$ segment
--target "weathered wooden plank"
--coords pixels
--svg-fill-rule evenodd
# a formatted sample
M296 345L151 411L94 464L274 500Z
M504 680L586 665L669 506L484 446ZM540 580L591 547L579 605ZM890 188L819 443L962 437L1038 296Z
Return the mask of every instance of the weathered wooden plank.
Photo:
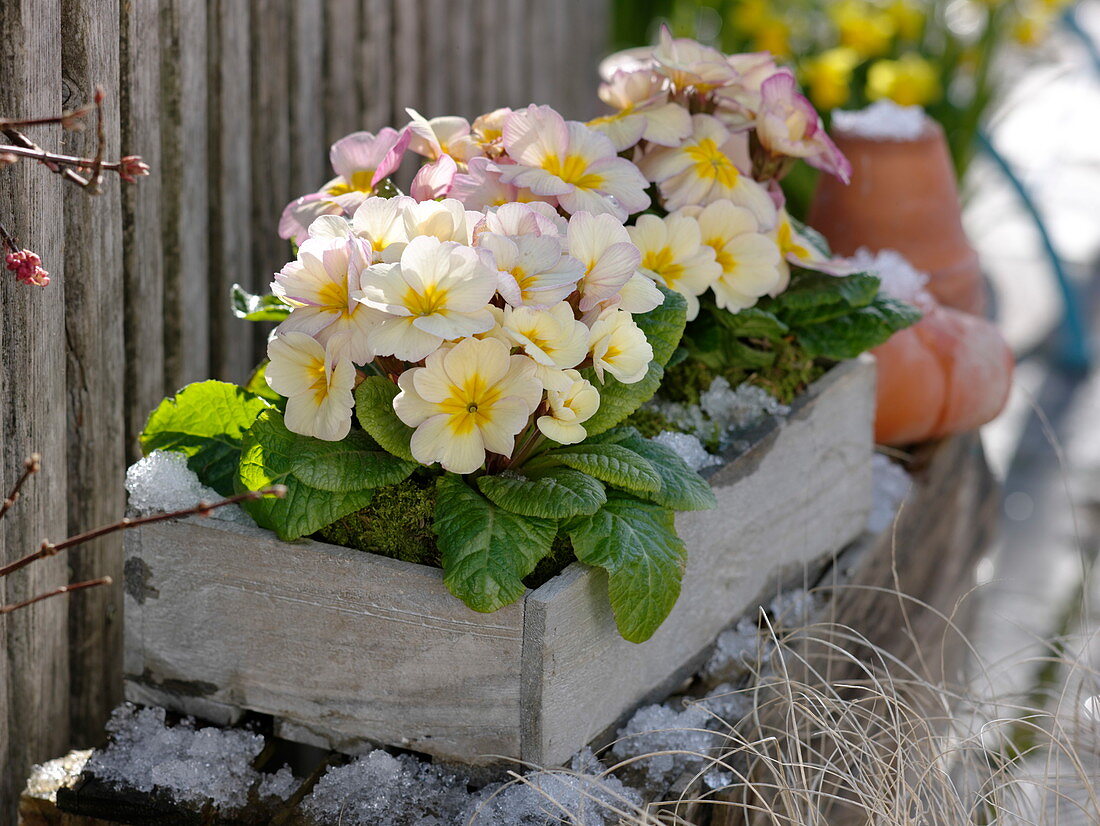
M364 35L360 14L360 0L330 0L324 7L325 17L324 92L326 143L331 144L341 137L363 128L361 90L357 69L361 41Z
M338 748L352 750L364 739L396 744L447 758L476 762L481 755L518 754L520 656L523 620L522 603L489 615L474 614L444 588L441 571L311 541L284 543L258 528L195 520L138 529L128 540L126 613L127 671L139 697L158 697L171 708L189 707L185 698L260 711L307 730Z
M251 142L253 163L251 167L252 195L250 228L253 266L257 288L265 292L273 276L290 257L290 246L277 235L278 221L283 209L292 198L305 193L291 191L289 174L291 165L289 83L291 61L288 54L289 30L289 5L287 0L251 0ZM257 355L265 353L267 331L263 325L253 325L253 337Z
M46 288L27 287L10 277L0 278L0 353L0 400L0 489L7 491L22 468L23 459L32 449L42 453L44 469L27 487L26 494L0 523L5 560L15 559L35 548L43 537L64 537L66 522L65 285L62 181L36 164L23 162L6 169L0 179L0 219L24 246L38 253L55 280ZM54 599L8 616L0 625L4 652L0 657L0 680L6 683L5 731L0 743L0 822L14 822L18 796L31 765L65 751L69 727L67 601ZM0 111L13 118L56 114L61 103L61 6L59 0L16 0L0 3L0 72ZM12 602L67 583L67 560L63 553L7 578L5 597ZM31 138L43 146L60 146L61 128L52 126L27 130Z
M452 112L472 119L483 112L478 96L477 83L478 54L483 46L478 42L477 13L478 5L476 0L456 0L452 3L454 24L451 34L451 44L449 52L452 62L452 70L447 73L448 99Z
M289 97L291 108L291 155L290 176L292 193L296 195L317 190L328 177L324 117L324 64L323 55L324 39L323 12L321 0L297 0L290 5L291 59Z
M208 176L208 141L207 30L204 0L166 0L160 5L162 156L162 214L165 291L165 356L166 392L173 392L186 383L208 378L210 363L209 287L206 275L209 264Z
M121 143L124 152L140 154L151 166L151 174L136 186L122 187L122 204L125 358L123 397L127 435L127 461L135 461L141 453L137 438L151 409L162 399L165 388L164 363L164 305L163 240L161 232L161 189L163 180L161 167L160 72L160 38L148 36L159 29L159 11L156 4L123 0L120 24L120 91Z
M394 124L394 92L396 57L396 49L394 41L394 4L389 0L362 0L363 28L364 35L361 44L359 77L362 84L360 96L363 108L361 127L376 133L380 128ZM405 123L405 112L400 109L400 122Z
M125 507L123 486L125 442L121 389L124 375L123 276L120 181L112 174L97 197L71 186L65 187L65 334L67 365L66 388L68 415L68 532L73 535L122 518ZM70 716L73 740L87 746L99 743L108 713L121 701L122 617L121 586L91 590L70 603ZM104 114L107 158L119 158L119 0L63 0L62 75L69 109L90 102L96 83L105 89ZM70 576L73 583L108 575L120 583L122 570L122 537L114 534L87 544L70 558ZM67 133L64 145L71 154L94 155L95 129L90 125L84 133Z
M454 57L453 26L452 20L453 4L450 0L421 0L422 14L426 23L421 34L421 42L427 51L418 57L423 66L421 99L424 107L422 114L429 118L456 113L447 78L443 75L461 74L461 67L456 64Z
M680 601L652 639L640 645L624 641L616 631L603 573L577 564L527 596L524 640L523 759L542 764L559 764L641 702L666 695L675 680L689 675L721 629L753 608L793 572L841 548L862 533L870 503L874 369L868 361L848 362L823 377L797 402L786 420L773 421L752 438L749 449L735 454L709 478L719 504L714 510L679 514L676 526L689 552Z
M477 66L472 68L472 76L477 92L476 104L479 111L487 112L504 105L501 100L503 88L501 74L503 68L499 48L487 48L482 36L475 36L475 50L478 59ZM499 28L504 0L483 0L476 7L481 19L475 24L477 32L494 32Z
M209 146L210 294L211 374L224 380L242 382L256 363L251 326L234 316L230 309L229 293L234 282L250 290L265 289L267 283L260 283L253 269L251 238L247 218L250 214L252 197L252 157L250 115L251 87L250 59L251 41L250 5L236 0L210 0L207 9L208 21Z
M505 34L492 50L499 62L496 68L500 78L500 101L493 106L503 105L515 108L526 106L530 101L530 86L527 62L524 52L533 47L537 48L534 43L526 40L523 35L527 31L524 0L502 0L500 8L501 16L497 23L498 30Z
M555 71L557 65L556 56L553 51L553 23L558 5L545 3L538 0L527 0L526 9L526 21L528 29L526 36L527 46L525 50L529 66L530 83L527 91L531 102L541 105L552 103L555 86L558 82Z

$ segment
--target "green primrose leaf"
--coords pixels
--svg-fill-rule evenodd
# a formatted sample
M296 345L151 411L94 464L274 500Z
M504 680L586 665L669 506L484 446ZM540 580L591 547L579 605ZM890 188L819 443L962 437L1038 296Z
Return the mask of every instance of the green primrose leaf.
M232 311L237 317L245 320L259 322L280 322L289 316L292 309L274 294L258 295L250 293L238 284L233 284L230 293Z
M244 438L238 473L240 484L246 490L258 490L276 484L286 485L287 493L284 499L262 499L245 502L244 506L259 524L272 529L283 539L295 539L312 533L369 504L374 488L399 483L415 469L416 464L396 457L380 449L363 432L353 431L340 442L323 441L288 431L278 410L268 409L258 417Z
M171 397L165 399L152 411L140 439L143 452L147 454L155 450L169 450L185 454L189 466L204 484L227 496L233 493L243 435L261 413L270 408L269 403L259 396L236 385L218 381L206 381L188 385Z
M410 442L414 430L399 419L393 408L393 400L399 392L399 388L390 380L381 376L368 376L355 391L356 415L362 427L386 450L397 457L410 461L416 461L411 453Z
M531 477L485 475L477 479L478 488L494 504L510 512L524 516L558 519L594 513L606 500L605 490L601 482L589 475L566 467L554 467L539 473L533 471Z
M629 641L639 643L649 639L669 614L678 599L686 557L685 547L675 532L674 515L669 509L616 492L609 492L607 503L595 514L570 520L565 526L578 560L607 570L610 602L620 634Z
M921 318L920 310L910 305L892 298L878 297L868 306L853 310L844 315L819 323L807 325L797 329L796 334L799 344L812 356L840 360L852 358L883 343L894 333L911 325Z
M778 297L763 304L763 308L773 313L793 330L805 325L825 321L845 315L852 310L869 305L878 294L880 281L876 276L865 273L858 273L843 277L838 277L817 273L804 272Z
M677 511L702 510L713 508L717 504L711 485L686 464L676 452L666 446L645 438L636 432L620 440L619 445L645 458L656 471L661 484L657 491L639 491L638 496Z
M552 520L519 515L500 508L473 489L460 476L447 473L437 480L434 529L442 556L445 584L451 592L473 610L486 613L497 610L519 599L526 592L522 579L533 571L538 561L550 553L559 524Z
M587 441L579 444L557 448L546 452L537 457L535 463L555 462L582 472L611 485L634 491L655 493L661 489L662 481L656 469L644 456L633 450L627 442L616 443L595 443Z
M250 377L245 387L246 390L264 399L281 410L285 410L286 399L271 389L266 380L265 373L269 361L265 358L257 367Z

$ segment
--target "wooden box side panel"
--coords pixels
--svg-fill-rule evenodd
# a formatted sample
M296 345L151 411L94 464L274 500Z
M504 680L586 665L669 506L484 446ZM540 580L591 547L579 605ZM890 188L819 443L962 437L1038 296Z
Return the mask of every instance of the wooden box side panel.
M778 579L789 577L794 570L844 546L862 532L870 506L874 365L866 359L837 366L810 390L786 419L762 431L751 446L710 478L719 504L714 510L679 515L676 525L690 553L679 602L653 638L638 646L619 637L607 599L606 576L576 565L526 598L523 759L545 765L559 764L622 716L695 662L723 627L755 606Z
M335 746L361 738L398 745L452 759L476 763L479 755L519 756L520 674L523 605L517 604L490 615L473 613L447 591L437 570L314 542L285 543L257 528L197 519L146 526L133 532L127 545L126 668L132 695L163 697L187 713L203 708L241 707L267 713L304 729L326 733Z

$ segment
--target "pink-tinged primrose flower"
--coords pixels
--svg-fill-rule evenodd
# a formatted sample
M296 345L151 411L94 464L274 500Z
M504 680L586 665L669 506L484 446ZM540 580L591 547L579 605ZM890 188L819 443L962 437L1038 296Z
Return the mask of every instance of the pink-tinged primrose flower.
M675 91L693 90L697 92L705 92L727 85L736 78L736 72L721 52L689 38L674 38L666 25L661 25L658 44L651 54L656 64L656 70L669 79Z
M269 363L265 369L265 377L272 390L287 398L284 421L287 428L293 432L328 441L338 441L346 437L350 431L352 412L354 405L353 392L356 375L354 367L348 359L335 357L313 338L301 332L277 332L268 345Z
M699 227L703 244L713 249L722 275L711 285L718 307L734 312L756 305L759 298L776 290L784 277L778 245L765 229L761 229L752 213L727 201L717 201L703 208L687 206L682 212L696 217Z
M627 72L620 71L608 82L601 84L598 94L604 103L616 109L615 113L590 120L588 125L608 136L619 153L643 140L665 146L676 146L690 135L692 130L690 112L678 103L671 102L663 79L649 71Z
M478 156L468 162L466 171L455 175L449 195L460 201L468 208L474 210L481 210L510 203L524 203L538 201L556 204L556 199L552 196L539 196L527 189L503 182L499 166L488 158Z
M300 332L316 338L334 358L346 358L363 365L375 357L368 342L370 330L380 321L380 314L354 300L351 295L360 289L360 276L371 260L371 249L360 239L349 236L342 238L310 238L299 248L297 260L287 263L276 276L271 288L273 293L293 308L290 316L281 323L279 329L285 332Z
M474 239L485 232L508 236L533 235L560 237L565 235L567 228L567 222L552 205L542 202L518 203L509 203L487 210L474 229Z
M738 76L734 82L715 91L714 100L717 106L715 115L733 131L741 131L752 127L761 105L761 87L767 79L778 73L790 73L789 69L776 65L773 55L766 51L728 55L727 60Z
M549 106L532 106L512 113L505 122L503 144L514 164L497 164L503 182L527 188L536 194L556 197L561 207L569 214L581 211L612 214L621 220L650 206L645 181L632 162L617 156L614 145L606 136L578 122L565 120Z
M497 290L507 303L513 306L529 306L537 308L547 308L564 300L574 289L583 272L582 264L572 257L562 253L562 241L558 237L530 234L506 236L486 231L478 236L478 248L489 254L487 258L497 270L498 285Z
M407 113L411 119L407 127L411 135L409 149L433 162L444 156L449 156L460 164L464 164L472 158L482 154L481 149L471 133L471 126L465 118L454 116L448 116L426 119L414 109L406 108Z
M314 221L308 229L309 238L336 239L358 238L369 246L372 263L392 263L398 260L409 238L406 228L404 211L417 202L407 196L396 196L392 198L368 197L357 209L350 219L333 215L322 216Z
M378 355L392 355L409 362L420 361L439 348L442 343L484 332L493 327L494 319L487 306L497 287L497 275L483 263L476 250L451 241L442 242L432 236L420 236L410 241L403 251L399 263L372 265L361 276L361 289L352 295L357 301L383 314L380 323L371 331L370 344Z
M641 253L632 241L626 228L612 216L580 212L570 217L567 238L569 253L583 265L584 273L576 286L580 295L579 310L587 312L599 304L613 299L637 271L641 263Z
M528 424L529 418L541 401L543 388L535 376L534 363L526 356L509 354L507 346L496 340L468 338L448 349L432 352L424 367L404 371L399 378L400 391L393 401L394 411L404 423L415 428L410 447L414 458L426 466L437 462L446 470L461 474L472 473L484 465L487 452L510 457L517 436Z
M8 270L13 272L19 282L29 286L46 287L50 282L49 273L41 267L41 259L37 254L29 250L24 249L8 253L5 258L5 265Z
M766 190L751 177L746 134L733 134L715 117L703 114L693 115L693 135L677 148L658 147L647 153L639 162L639 167L649 180L657 182L667 209L673 211L687 205L705 205L718 200L729 200L748 209L762 222L774 214L774 206Z
M454 180L458 172L458 167L454 159L448 155L441 155L437 160L422 166L414 177L410 187L410 196L418 201L434 200L446 197L452 189Z
M722 273L712 248L703 244L699 225L695 218L678 211L663 219L654 215L642 215L634 226L628 229L631 239L641 252L642 258L640 272L645 276L685 296L687 303L687 319L695 319L699 310L698 297L713 285Z
M575 370L565 370L564 374L568 384L561 389L548 391L547 399L550 409L549 414L538 417L536 425L542 434L552 440L561 444L574 444L583 441L587 437L587 432L583 424L597 412L600 404L600 396L598 390Z
M643 332L634 321L630 313L617 309L609 309L599 316L590 329L589 351L595 373L601 382L606 381L605 374L609 374L625 385L635 383L645 377L653 357L653 351Z
M812 103L798 91L794 77L785 71L769 77L761 86L761 106L756 118L756 134L761 145L773 155L803 158L808 164L837 177L845 183L850 181L851 165L828 136Z

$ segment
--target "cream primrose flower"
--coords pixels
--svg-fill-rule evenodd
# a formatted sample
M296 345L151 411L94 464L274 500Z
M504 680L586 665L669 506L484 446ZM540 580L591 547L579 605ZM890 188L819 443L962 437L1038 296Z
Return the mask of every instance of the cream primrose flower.
M365 241L348 235L334 238L311 237L299 248L297 260L287 263L277 275L271 287L273 293L293 308L290 314L278 327L281 332L299 332L314 337L336 358L347 358L360 365L372 360L374 355L369 342L371 331L381 320L380 314L354 300L351 295L359 290L361 274L371 262L371 252Z
M621 220L648 207L650 202L643 177L633 163L618 156L612 142L604 135L579 122L567 121L549 106L533 106L513 112L505 122L503 144L513 164L497 163L496 167L503 182L526 188L539 195L556 196L560 206L569 214L581 211L612 214Z
M412 108L406 108L406 112L411 119L406 128L411 134L409 149L433 162L438 160L443 156L449 156L462 166L472 158L483 154L477 142L471 134L471 126L465 118L454 116L435 117L430 120L426 119Z
M484 231L506 236L539 235L560 237L566 234L568 223L551 204L540 202L527 203L509 203L487 210L481 220L475 227L473 233L475 241Z
M670 101L665 80L650 71L619 72L608 82L600 84L599 95L602 101L617 110L613 113L587 122L589 126L608 136L617 151L621 152L635 145L641 140L665 146L677 146L692 133L691 115L682 105Z
M729 55L726 60L735 70L737 79L726 86L715 90L713 99L717 107L715 115L733 131L742 131L752 127L762 104L762 84L775 74L790 71L778 66L770 52L758 52Z
M557 201L553 196L539 196L527 189L504 183L498 166L486 157L475 157L468 162L466 171L455 175L448 195L460 201L468 208L474 210L480 210L509 203L545 202L556 205Z
M752 211L760 222L767 221L774 213L774 203L765 188L751 178L747 134L733 134L716 118L710 115L700 114L692 116L693 135L676 148L657 147L643 156L637 165L648 179L657 183L669 212L690 205L705 205L718 200L729 200Z
M482 153L490 157L498 157L503 151L502 143L504 123L513 110L507 107L502 107L479 116L474 120L471 126L471 137L479 147Z
M284 422L289 431L327 441L338 441L349 435L354 404L353 393L356 376L355 368L347 358L336 357L312 337L297 331L277 331L268 344L269 362L264 371L265 378L272 390L287 398Z
M775 296L784 291L789 284L791 264L822 273L839 277L850 275L859 270L848 259L828 257L819 251L811 240L805 237L796 230L789 215L784 208L780 208L775 215L770 233L782 256L779 264L780 276L779 284L769 294Z
M381 180L393 174L399 166L411 139L411 134L406 130L398 131L385 127L376 136L368 132L352 133L333 144L330 150L330 161L337 176L324 185L320 191L297 199L284 208L278 227L280 238L304 238L306 230L318 216L329 214L350 215Z
M404 216L405 209L416 204L415 200L407 196L385 198L372 196L368 198L357 208L349 221L339 216L321 216L309 226L309 237L314 238L344 238L355 236L368 244L371 251L371 263L391 263L398 260L409 239Z
M676 93L689 89L704 93L731 83L736 77L736 72L721 52L689 38L674 38L666 24L661 25L658 44L651 52L656 71L668 78Z
M525 355L509 355L508 348L497 340L467 338L450 348L429 354L425 366L404 371L399 378L400 391L393 401L394 411L404 423L415 428L410 447L414 458L426 466L438 462L446 470L461 474L473 473L484 465L487 452L510 457L517 436L527 425L530 417L542 400L543 389L535 374L534 362Z
M405 205L402 212L405 223L405 231L410 239L420 236L430 236L442 241L452 241L469 246L473 228L482 217L481 213L467 211L461 202L452 198L447 198L440 201L427 201Z
M547 389L566 390L571 382L563 372L578 365L588 355L589 329L584 323L575 319L572 307L563 301L549 309L541 310L528 307L505 307L501 319L501 328L510 345L520 347L536 364L536 376Z
M653 215L640 215L635 226L627 228L630 238L642 253L640 273L685 296L687 303L687 317L690 321L697 316L699 309L698 296L704 293L722 275L722 269L716 260L714 250L703 244L699 225L695 218L677 211L663 219Z
M567 234L568 252L582 263L584 274L576 286L580 295L579 310L587 312L600 303L614 299L637 271L641 261L641 253L633 242L627 229L613 216L578 212L569 219Z
M361 278L361 289L352 295L357 301L383 314L381 322L371 331L370 343L377 354L394 356L408 362L421 361L445 342L484 332L493 327L494 319L487 306L497 288L496 274L483 263L476 250L451 241L442 242L430 235L413 238L405 248L398 263L373 265L364 271Z
M574 444L583 441L587 437L587 432L583 424L597 412L600 404L600 395L598 390L575 370L565 370L564 374L567 380L566 386L560 390L548 390L547 398L551 413L537 418L536 425L543 435L559 444Z
M718 307L734 312L753 306L763 296L777 289L784 278L779 247L767 230L762 230L753 214L748 210L723 200L714 202L704 207L685 207L679 212L696 218L701 232L702 243L714 250L717 262L721 269L721 276L711 285Z
M600 381L605 382L605 371L624 384L635 383L645 377L653 357L653 351L643 332L635 323L630 313L619 309L608 309L591 326L589 350L594 370Z
M491 232L483 232L477 236L477 248L489 254L486 258L496 267L498 280L497 291L512 307L525 305L537 308L548 308L562 301L574 291L577 282L583 274L583 265L573 257L562 253L563 239L555 236L528 234L507 236Z

